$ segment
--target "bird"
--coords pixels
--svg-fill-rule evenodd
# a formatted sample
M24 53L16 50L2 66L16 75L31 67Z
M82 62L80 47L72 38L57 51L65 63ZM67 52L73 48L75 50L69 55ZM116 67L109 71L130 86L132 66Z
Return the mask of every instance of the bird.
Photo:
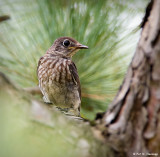
M57 39L56 39L53 44L39 60L37 69L37 73L39 82L39 87L42 93L44 102L53 104L59 108L63 110L63 109L72 115L76 116L80 116L81 96L81 90L80 81L76 66L74 62L72 60L73 55L74 55L81 49L88 49L88 46L84 45L83 45L74 39L70 37L61 37Z

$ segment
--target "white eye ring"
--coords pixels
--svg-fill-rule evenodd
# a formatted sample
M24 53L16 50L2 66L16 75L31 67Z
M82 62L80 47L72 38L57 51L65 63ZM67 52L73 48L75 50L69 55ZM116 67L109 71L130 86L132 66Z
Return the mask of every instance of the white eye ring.
M66 47L68 47L70 45L70 41L67 39L63 41L63 45Z

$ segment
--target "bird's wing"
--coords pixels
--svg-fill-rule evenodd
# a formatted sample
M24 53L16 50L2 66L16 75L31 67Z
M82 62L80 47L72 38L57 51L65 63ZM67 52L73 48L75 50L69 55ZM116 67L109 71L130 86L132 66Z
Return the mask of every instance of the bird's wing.
M81 89L80 82L77 70L76 66L73 61L72 63L71 61L71 64L69 64L69 69L71 73L72 77L73 80L78 87L78 90L80 98L81 100Z
M37 76L38 74L38 69L40 65L42 60L44 57L40 57L39 62L38 60L37 72Z

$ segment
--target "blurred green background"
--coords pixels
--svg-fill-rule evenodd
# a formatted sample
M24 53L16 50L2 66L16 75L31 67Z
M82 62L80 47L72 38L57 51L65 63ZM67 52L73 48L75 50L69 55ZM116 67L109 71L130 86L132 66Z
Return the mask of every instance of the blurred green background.
M74 38L83 44L89 46L88 50L78 52L73 58L73 59L77 66L80 78L82 90L82 102L81 115L84 117L92 120L97 112L101 112L106 110L108 105L114 97L124 77L127 67L130 62L133 55L140 31L134 31L140 23L143 16L145 7L148 1L146 0L141 1L125 0L115 1L117 0L57 0L0 0L0 15L9 15L10 19L1 23L0 24L0 71L4 72L15 84L23 88L37 86L38 82L36 74L37 64L39 59L53 43L55 39L61 36L69 36Z

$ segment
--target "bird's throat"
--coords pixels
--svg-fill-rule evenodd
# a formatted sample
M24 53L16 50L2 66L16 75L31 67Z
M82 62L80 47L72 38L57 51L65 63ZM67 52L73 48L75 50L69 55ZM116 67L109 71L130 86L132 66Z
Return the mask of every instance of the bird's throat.
M77 52L78 51L80 50L76 49L74 51L70 52L67 56L72 58Z

